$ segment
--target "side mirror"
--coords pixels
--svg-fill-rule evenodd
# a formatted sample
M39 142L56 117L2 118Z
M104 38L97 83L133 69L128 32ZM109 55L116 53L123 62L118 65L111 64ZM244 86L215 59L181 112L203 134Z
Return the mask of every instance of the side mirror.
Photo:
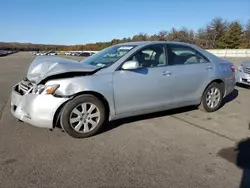
M122 67L123 70L127 70L138 69L139 67L139 63L136 61L128 61L124 63Z

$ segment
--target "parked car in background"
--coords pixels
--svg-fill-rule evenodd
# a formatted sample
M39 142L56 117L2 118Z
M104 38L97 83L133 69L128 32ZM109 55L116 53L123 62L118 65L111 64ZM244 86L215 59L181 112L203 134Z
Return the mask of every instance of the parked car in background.
M65 56L66 54L67 56L72 54L70 53L72 52L65 52Z
M36 51L32 51L32 55L38 55L36 54L40 52Z
M40 52L36 55L43 56L47 55L47 52L43 51Z
M13 50L12 50L0 50L0 56L6 56L12 54L17 52Z
M32 55L36 55L36 56L40 55L41 52L40 51L39 51L32 52Z
M34 55L41 56L49 55L52 56L57 55L57 52L53 51L37 51L39 52L35 52L31 53Z
M194 45L185 43L175 42L153 42L147 41L145 42L133 42L115 45L107 48L90 57L87 58L80 62L58 57L38 57L31 64L28 70L27 76L13 87L11 98L11 112L18 119L35 126L52 129L59 123L66 133L75 138L82 138L91 136L95 134L104 126L108 126L107 122L122 118L187 106L194 105L207 112L214 112L220 108L224 98L234 90L235 84L235 67L233 63L222 59Z
M51 55L52 56L57 55L57 52L53 51L50 51L50 53L49 51L47 55Z
M0 50L0 56L4 56L7 55L7 51L5 50Z
M247 61L243 61L239 67L238 68L236 74L236 79L237 83L238 83L250 86L250 62L249 60Z
M91 56L95 53L91 52L81 52L83 53L79 53L78 56L80 56L86 58Z
M72 51L71 56L77 56L81 53L79 52L73 52Z

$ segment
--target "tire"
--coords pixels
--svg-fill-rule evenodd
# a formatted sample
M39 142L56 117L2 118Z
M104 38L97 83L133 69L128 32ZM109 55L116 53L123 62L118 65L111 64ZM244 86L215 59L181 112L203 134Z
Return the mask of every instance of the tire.
M218 110L221 106L223 99L223 85L215 82L212 83L208 86L204 92L202 98L200 106L199 104L199 109L206 112L213 112ZM214 100L211 101L213 101L216 100L215 104L217 105L211 106L211 102L209 106L209 103L207 101L208 96L212 89L214 89L219 92L219 95L216 91L216 95ZM216 99L218 96L219 98L219 100L217 100Z
M94 96L92 95L86 94L77 97L70 101L63 107L62 112L60 117L60 121L62 129L69 135L74 138L84 138L92 136L99 132L103 125L106 120L106 111L104 105L101 100ZM92 113L90 113L90 110L92 106ZM88 110L89 115L85 112ZM93 117L98 115L99 113L99 117ZM82 110L84 106L85 110ZM94 125L96 126L91 126Z

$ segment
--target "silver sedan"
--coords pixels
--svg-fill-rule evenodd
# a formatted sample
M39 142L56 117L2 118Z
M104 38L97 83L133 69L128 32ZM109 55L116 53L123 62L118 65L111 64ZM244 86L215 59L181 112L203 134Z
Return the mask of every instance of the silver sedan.
M31 64L25 78L13 87L11 98L11 110L14 116L18 119L34 126L52 129L58 124L71 136L77 138L82 138L91 136L95 134L104 126L108 126L107 122L118 119L128 117L187 106L194 105L207 112L213 112L220 108L224 97L228 95L234 90L235 84L235 67L232 63L222 59L194 45L185 43L173 42L145 41L147 42L134 42L115 45L107 48L87 58L80 62L58 57L37 57Z
M250 61L243 61L240 66L239 66L237 71L236 74L236 79L237 83L238 83L250 86Z

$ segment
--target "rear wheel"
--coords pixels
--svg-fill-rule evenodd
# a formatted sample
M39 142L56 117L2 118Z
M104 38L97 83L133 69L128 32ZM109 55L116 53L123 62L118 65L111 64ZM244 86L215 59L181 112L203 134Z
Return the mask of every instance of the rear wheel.
M92 136L98 132L103 125L105 121L106 116L105 113L105 108L103 104L99 99L92 95L82 95L75 98L64 106L60 119L61 125L64 131L71 136L75 138L83 138Z
M221 84L214 82L213 81L207 88L203 94L203 95L199 109L200 109L207 112L213 112L219 109L222 103L223 99L223 88L222 84Z

